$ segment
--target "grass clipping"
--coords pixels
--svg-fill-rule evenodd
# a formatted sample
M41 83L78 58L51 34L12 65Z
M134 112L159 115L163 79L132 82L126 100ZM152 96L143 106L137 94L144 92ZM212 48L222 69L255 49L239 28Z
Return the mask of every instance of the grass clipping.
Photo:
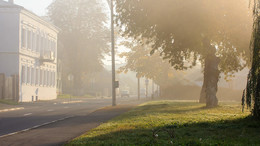
M259 121L254 121L250 116L249 118L250 112L249 111L242 113L241 107L239 104L231 103L221 103L219 107L211 109L204 108L205 105L193 102L156 101L144 104L110 121L71 141L68 145L260 145L260 137L259 133L260 129Z

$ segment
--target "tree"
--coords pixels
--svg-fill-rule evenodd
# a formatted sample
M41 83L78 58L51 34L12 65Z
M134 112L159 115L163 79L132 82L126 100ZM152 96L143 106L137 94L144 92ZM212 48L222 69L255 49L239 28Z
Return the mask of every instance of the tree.
M251 69L248 76L248 81L246 90L244 90L242 101L243 109L246 104L247 104L247 106L251 108L253 104L252 115L260 120L260 19L259 14L260 6L260 2L259 0L255 0L254 3L253 11L254 17L254 23L252 36L251 45L251 50L252 62Z
M150 51L153 49L148 45L144 45L138 44L136 41L135 43L131 42L125 42L122 44L126 47L131 49L131 51L122 53L121 52L120 57L125 57L126 63L126 65L120 68L118 72L128 72L129 70L137 73L137 77L141 78L142 77L148 78L153 80L156 84L161 85L165 85L166 87L169 82L169 77L171 73L172 75L173 69L169 63L165 60L163 60L159 53L156 53L152 55L150 55Z
M108 44L109 38L107 37L109 33L109 29L105 25L107 20L107 16L103 10L102 4L97 0L54 0L52 4L48 8L49 12L49 16L53 23L61 29L59 36L59 40L60 44L58 50L60 57L62 61L63 73L63 81L67 81L67 76L70 74L74 75L74 89L81 89L83 82L84 78L89 75L101 70L103 67L102 61L104 53L107 53Z
M189 1L181 0L166 0L162 1L154 0L116 0L117 12L117 24L121 26L123 35L127 37L131 37L141 42L145 39L149 44L152 44L152 49L151 54L157 51L162 55L164 59L168 59L171 64L175 69L184 70L195 66L198 60L204 65L204 83L201 92L201 101L206 101L207 107L214 107L218 105L218 101L216 96L217 88L217 84L221 73L225 73L227 76L243 69L248 61L247 57L249 53L247 49L250 41L251 17L248 11L248 6L245 0L212 0L208 1L202 0L193 0Z

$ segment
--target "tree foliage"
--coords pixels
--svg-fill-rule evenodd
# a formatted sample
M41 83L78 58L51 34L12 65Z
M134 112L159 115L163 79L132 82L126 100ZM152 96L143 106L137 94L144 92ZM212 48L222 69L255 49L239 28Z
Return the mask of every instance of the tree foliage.
M208 46L204 46L203 42L207 37L211 43L211 44L218 45L218 51L217 53L221 58L223 65L219 65L225 72L236 71L242 67L239 56L246 54L246 49L249 43L251 25L251 21L245 0L228 0L213 0L209 1L197 0L188 1L172 0L156 1L158 0L117 0L117 21L120 26L124 26L123 34L128 37L132 37L141 41L146 37L147 42L153 44L152 48L153 48L152 54L155 50L159 50L165 58L169 59L173 66L177 69L184 69L190 66L185 66L184 62L188 60L193 63L198 59L203 59L208 53Z
M206 86L206 95L212 94L216 94L217 90L217 84L220 72L230 75L244 68L248 60L249 51L247 49L250 41L251 19L246 0L212 0L208 1L202 0L166 0L162 1L154 0L117 0L117 24L123 28L122 32L126 37L131 37L143 43L151 44L153 49L150 53L159 52L164 59L168 59L173 67L181 70L190 68L196 65L197 60L204 64L204 74L209 76L204 76L204 83ZM214 56L215 60L210 60L210 56ZM205 67L206 64L211 64L207 67ZM216 73L211 74L212 70ZM145 38L146 42L142 42ZM216 62L214 63L210 63L210 61Z
M92 73L99 71L103 68L102 63L103 55L107 52L108 44L108 39L109 31L105 24L107 20L107 16L103 10L102 4L97 0L54 0L52 4L48 8L49 12L49 16L55 25L59 27L61 30L59 34L59 40L60 44L58 49L60 57L62 61L63 72L64 80L67 80L67 76L70 74L74 75L77 88L80 88L82 83L83 78Z
M259 0L255 0L254 3L253 9L254 19L253 34L252 32L251 48L252 64L250 72L249 71L247 86L246 90L244 90L242 101L243 109L246 104L247 104L248 107L252 108L252 113L256 118L260 119L260 19L259 15L260 9L260 2Z
M124 46L131 49L131 51L122 53L121 52L120 57L125 57L126 63L126 65L120 68L118 72L128 72L129 70L137 73L137 77L141 78L142 77L148 78L151 79L157 84L161 86L167 86L172 78L173 76L173 72L174 70L167 60L163 60L163 59L158 52L157 54L157 52L152 55L150 53L152 49L149 45L143 45L139 44L136 42L127 42L127 41L123 43Z

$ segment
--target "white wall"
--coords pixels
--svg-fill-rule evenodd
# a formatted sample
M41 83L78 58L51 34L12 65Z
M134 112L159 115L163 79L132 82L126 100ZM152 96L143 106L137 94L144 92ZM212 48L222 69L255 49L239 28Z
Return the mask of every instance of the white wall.
M32 96L34 96L34 101L37 99L35 99L36 97L36 91L38 88L38 100L52 100L57 98L56 91L56 86L55 88L49 87L43 87L28 85L22 85L21 89L22 93L21 91L22 94L20 98L20 102L32 102Z
M49 100L56 99L57 96L56 91L56 81L54 85L38 85L27 83L22 83L21 77L22 73L22 65L27 67L36 69L40 69L51 72L55 72L55 80L57 77L57 67L56 65L57 59L52 63L39 63L40 54L27 48L22 48L21 39L21 27L29 27L32 31L36 33L36 31L46 34L52 41L57 41L57 31L55 27L42 20L35 15L25 10L21 10L20 8L5 8L0 8L0 73L5 73L7 77L15 74L20 76L19 90L20 102L32 102L32 95L34 98L34 102L36 99L36 90L38 90L38 100ZM55 48L57 49L57 42Z
M18 52L19 46L19 17L18 13L15 12L15 10L11 11L5 11L1 9L0 10L0 52Z
M19 49L19 16L17 12L17 10L0 9L0 73L5 73L7 77L19 73L18 51Z

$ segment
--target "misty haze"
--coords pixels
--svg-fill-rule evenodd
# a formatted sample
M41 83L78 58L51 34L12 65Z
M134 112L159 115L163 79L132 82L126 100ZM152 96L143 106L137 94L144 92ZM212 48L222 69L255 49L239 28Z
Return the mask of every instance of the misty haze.
M87 145L179 145L191 146L210 145L260 145L260 16L260 0L119 0L0 0L0 146L43 146L64 145L68 146Z

